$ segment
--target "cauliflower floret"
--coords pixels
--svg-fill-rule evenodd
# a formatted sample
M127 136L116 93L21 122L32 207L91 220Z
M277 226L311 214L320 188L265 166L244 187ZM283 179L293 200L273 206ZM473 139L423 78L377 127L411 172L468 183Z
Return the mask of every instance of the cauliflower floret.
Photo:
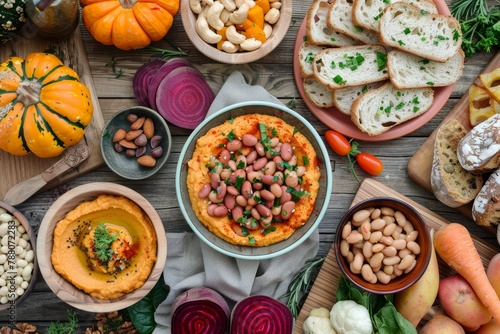
M330 320L333 327L339 334L373 334L373 328L369 312L365 307L351 300L345 300L343 301L339 301L334 304L330 313Z
M338 334L333 328L330 322L329 315L330 317L330 311L325 308L321 307L319 308L315 308L310 311L308 318L304 321L303 326L304 334Z

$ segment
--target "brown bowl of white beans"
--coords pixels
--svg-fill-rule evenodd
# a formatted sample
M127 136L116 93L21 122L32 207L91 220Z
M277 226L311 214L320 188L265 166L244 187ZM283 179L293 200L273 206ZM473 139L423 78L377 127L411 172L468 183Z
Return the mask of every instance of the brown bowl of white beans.
M390 198L371 198L358 203L349 209L340 222L336 232L334 248L337 261L344 276L357 286L368 292L383 294L391 294L404 290L416 282L424 273L430 260L432 245L429 229L420 214L409 204L401 200Z
M35 248L36 250L36 236L31 226L26 218L15 208L3 202L0 202L0 241L1 245L0 250L0 312L10 310L15 316L15 307L27 297L35 284L38 274L38 269Z

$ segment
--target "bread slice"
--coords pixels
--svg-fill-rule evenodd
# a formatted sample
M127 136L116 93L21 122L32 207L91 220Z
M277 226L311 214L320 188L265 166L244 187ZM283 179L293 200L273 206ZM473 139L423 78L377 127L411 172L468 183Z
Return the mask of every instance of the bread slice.
M355 26L352 20L352 0L350 3L346 0L333 0L331 4L327 19L327 23L330 28L355 40L362 44L375 44L379 43L378 34L359 26Z
M377 82L364 85L348 87L337 89L333 91L333 103L336 108L342 113L346 115L350 115L351 111L351 107L355 99L362 95L370 90L380 87L386 81Z
M457 149L457 154L459 161L463 168L471 172L482 173L494 170L500 167L500 114L495 114L476 126L463 138L461 140Z
M499 67L494 70L490 72L479 75L479 78L482 84L487 91L491 96L494 99L499 103L500 103L500 67Z
M365 28L378 33L379 31L379 20L385 7L386 7L397 0L354 0L353 5L352 20L355 25ZM436 6L432 0L398 0L415 6L431 14L439 14Z
M461 47L462 39L459 21L451 16L425 13L417 7L401 2L397 2L385 8L381 17L379 26L380 30L379 37L382 43L387 45L422 57L431 60L440 62L444 62L451 58Z
M500 169L498 169L489 176L484 185L476 197L473 204L472 211L472 215L474 220L478 225L483 226L500 225Z
M461 123L456 119L451 119L439 127L437 132L434 146L433 159L431 170L431 184L432 190L437 199L449 207L457 207L472 202L484 184L482 174L474 174L467 171L460 165L457 156L457 149L458 143L468 132Z
M447 86L456 82L462 76L464 65L465 54L460 48L447 62L437 62L420 57L401 50L393 49L387 54L387 65L391 82L397 89Z
M302 78L314 78L313 66L312 66L315 55L326 48L326 46L317 45L313 45L306 42L303 42L299 49L298 54L298 61L300 70L300 74Z
M351 109L351 118L355 125L362 131L371 136L379 135L393 127L416 117L422 114L428 110L432 104L434 99L434 91L430 88L424 88L400 90L394 88L389 81L383 85L364 94L357 98L354 102Z
M308 99L316 106L320 108L327 108L333 106L333 95L331 90L326 86L320 83L314 78L309 78L303 79L303 85L305 94Z
M358 43L352 39L329 28L327 24L327 16L331 6L328 2L320 0L314 0L308 10L306 20L306 25L307 43L315 45L324 45L332 47L336 47L357 45Z
M330 87L332 89L336 89L344 87L363 85L374 82L381 81L388 79L388 73L386 65L386 51L384 47L380 45L364 45L358 46L325 49L317 54L314 60L313 67L314 75L319 82Z

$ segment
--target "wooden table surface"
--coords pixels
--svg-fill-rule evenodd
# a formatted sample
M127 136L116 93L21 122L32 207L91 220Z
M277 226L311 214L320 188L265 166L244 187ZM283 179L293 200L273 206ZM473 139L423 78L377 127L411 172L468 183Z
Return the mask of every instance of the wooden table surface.
M180 15L176 16L173 26L164 40L153 45L170 49L169 40L188 53L187 57L204 75L213 91L217 93L228 76L235 70L242 72L248 83L261 85L285 104L293 100L293 109L305 117L322 136L328 128L310 112L300 96L294 81L293 66L293 49L299 27L312 1L293 1L293 11L291 24L286 36L279 46L269 55L254 63L242 65L228 65L216 62L204 56L193 47L183 29ZM487 53L479 53L466 60L465 69L449 100L439 113L423 127L403 137L385 142L359 142L362 149L379 157L385 165L383 173L373 178L451 221L459 222L467 226L472 233L492 244L496 243L495 235L488 231L475 225L470 219L437 201L433 195L416 184L408 175L406 168L410 159L465 92L498 50ZM104 166L57 187L36 195L17 207L30 221L33 227L37 228L51 204L63 193L76 186L96 181L105 181L118 183L136 190L152 203L161 217L167 232L189 231L189 226L183 218L173 191L176 165L181 149L191 131L171 126L173 141L171 154L166 165L159 173L148 179L140 181L128 181L116 175ZM147 50L121 51L113 47L104 46L95 41L82 25L81 31L100 105L106 122L117 111L129 106L137 105L132 88L132 79L137 68L157 53ZM319 255L326 255L331 247L338 222L353 200L359 185L347 169L347 158L338 156L330 150L330 156L333 172L333 192L327 212L319 227L320 237ZM17 321L34 323L43 331L53 321L65 321L69 307L55 296L40 277L30 296L16 310ZM94 320L94 314L78 310L78 316L83 327ZM124 71L117 79L111 67L105 65L116 58L116 67ZM8 322L7 316L0 315L0 326ZM357 168L358 175L362 179L370 176ZM489 0L488 4L493 4L495 0ZM446 0L449 6L452 0Z

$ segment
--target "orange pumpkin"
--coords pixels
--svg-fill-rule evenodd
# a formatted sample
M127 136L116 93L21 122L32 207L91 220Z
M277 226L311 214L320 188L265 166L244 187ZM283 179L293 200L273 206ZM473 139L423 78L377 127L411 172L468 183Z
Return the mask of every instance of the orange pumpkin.
M75 71L65 65L55 55L46 53L31 53L24 59L17 57L10 57L0 65L0 149L12 154L20 156L25 155L30 152L42 158L48 158L57 156L63 152L65 148L76 144L83 138L85 128L92 120L93 108L90 91L83 83L79 82L79 76Z
M138 49L148 46L151 42L161 40L168 32L172 25L173 20L179 9L179 0L81 0L82 12L82 22L96 40L105 45L114 45L118 48L124 50Z

